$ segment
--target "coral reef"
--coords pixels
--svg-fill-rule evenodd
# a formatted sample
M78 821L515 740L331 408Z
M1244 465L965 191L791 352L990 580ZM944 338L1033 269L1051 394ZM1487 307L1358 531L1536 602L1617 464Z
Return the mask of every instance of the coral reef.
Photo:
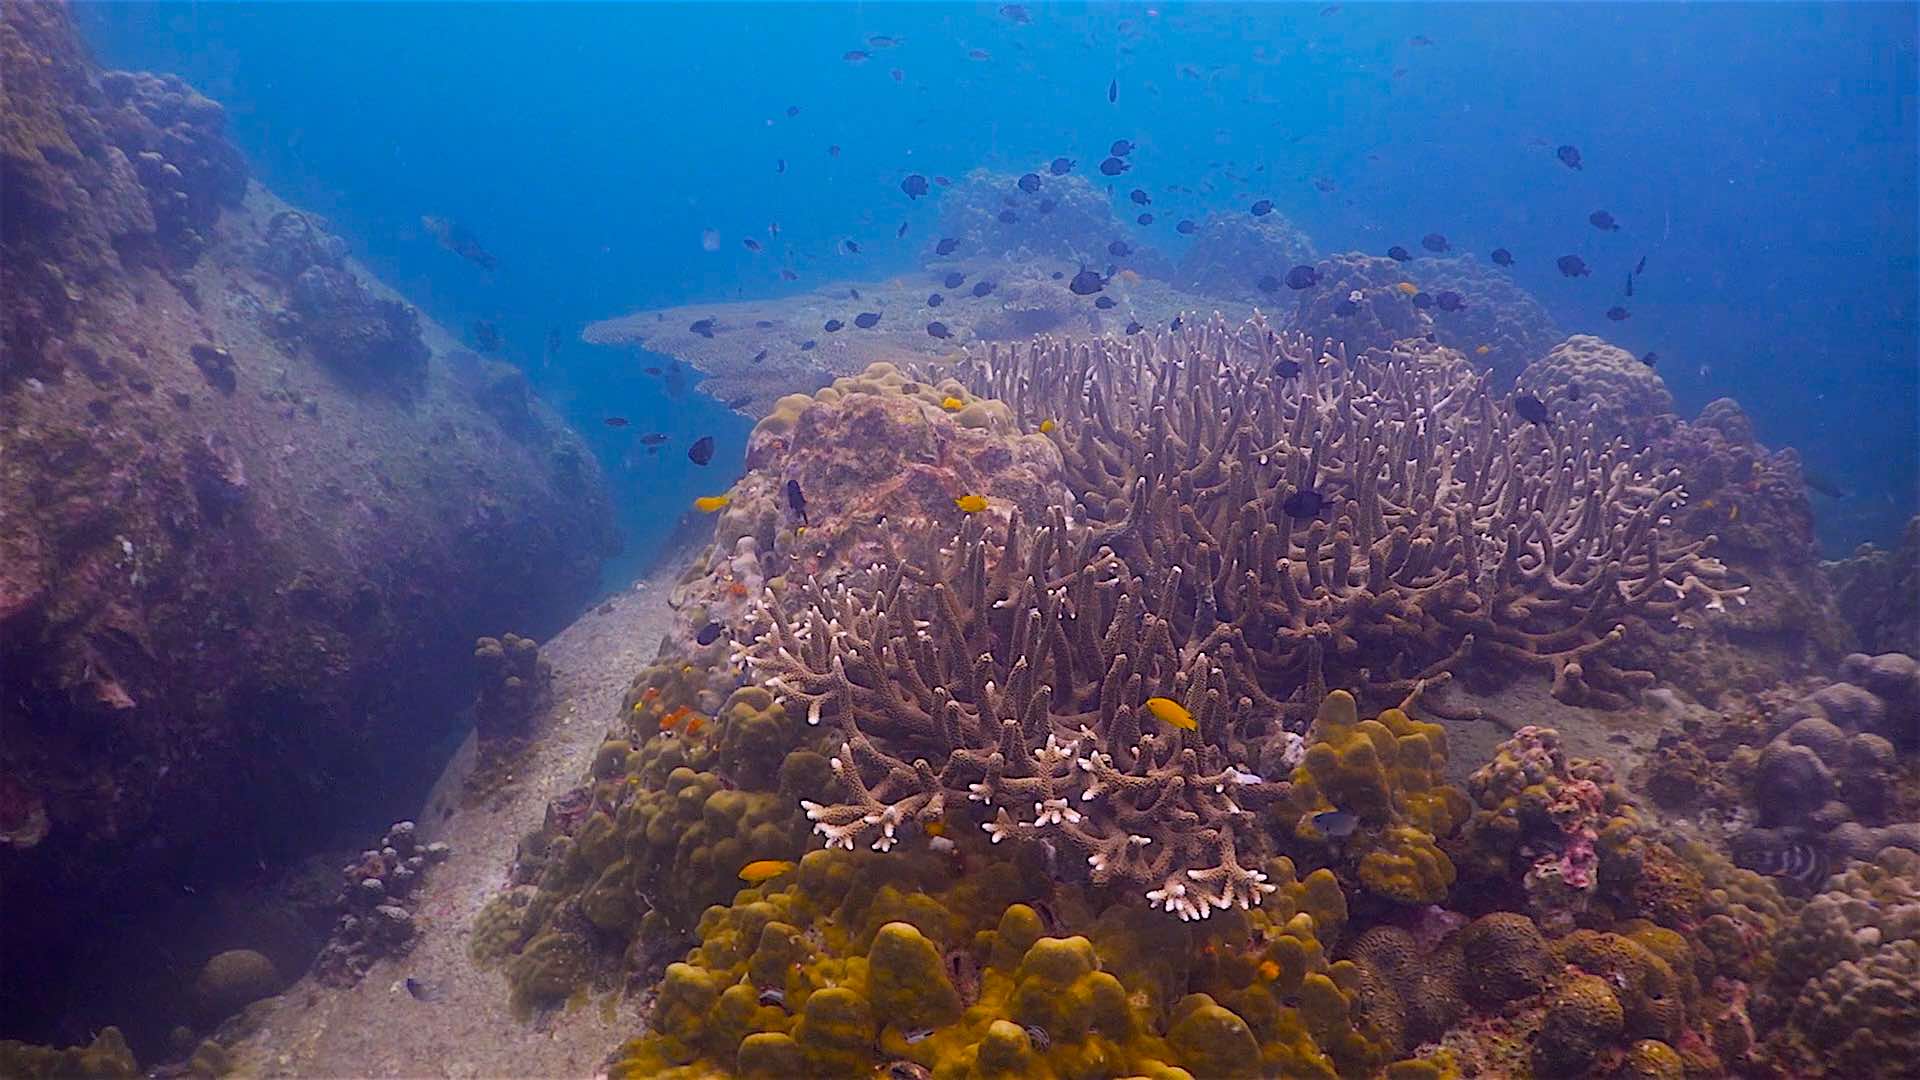
M1352 252L1328 256L1315 264L1318 276L1317 286L1301 292L1292 325L1329 351L1343 350L1347 356L1363 356L1369 349L1390 350L1399 341L1410 339L1438 340L1432 315L1413 303L1411 295L1400 286L1411 283L1399 264L1390 259Z
M0 1010L33 1031L98 928L180 892L180 867L192 865L197 896L311 849L316 834L417 782L422 756L473 694L461 657L493 626L554 626L596 586L599 560L618 545L596 469L585 445L537 401L538 437L514 438L446 370L447 336L423 320L415 343L435 352L406 401L362 389L281 329L301 273L348 273L375 303L398 299L345 258L340 242L254 185L221 133L222 109L175 79L95 70L75 39L65 4L8 4L0 15L0 182L7 224L0 234L0 662L9 690L0 703L0 887L8 898L0 945L12 974L0 988ZM301 816L263 811L299 802Z
M388 828L379 848L365 850L358 859L342 868L342 888L334 904L340 912L332 934L314 961L314 972L322 982L347 986L364 976L372 964L383 957L405 953L414 943L416 928L412 898L428 868L452 854L446 842L419 844L415 822L401 821Z
M477 640L474 655L481 669L481 684L474 705L475 728L483 742L510 739L526 733L548 701L552 677L551 665L539 655L539 642L508 632L500 638L482 637Z
M396 300L376 298L351 272L315 265L302 272L292 283L290 310L295 318L285 329L305 339L319 360L351 375L390 380L401 385L412 385L423 379L429 351L421 339L418 312Z
M0 1075L21 1080L65 1080L72 1077L84 1077L90 1080L133 1080L143 1075L129 1047L118 1029L110 1026L101 1030L88 1045L59 1049L0 1039Z
M1262 290L1257 282L1269 274L1275 281L1284 278L1291 266L1313 263L1318 258L1310 238L1277 211L1258 218L1245 213L1213 213L1198 222L1191 244L1181 256L1172 278L1185 291L1212 297L1271 305L1276 301L1272 290Z
M1530 669L1550 676L1555 697L1570 703L1617 707L1652 680L1651 672L1615 666L1612 649L1633 624L1687 622L1745 596L1704 551L1708 542L1666 543L1662 521L1685 500L1678 475L1655 470L1647 456L1600 443L1589 425L1572 423L1552 441L1494 404L1482 378L1454 353L1419 343L1354 359L1269 330L1259 317L1240 327L1215 319L1147 345L1128 338L975 349L964 379L976 394L1005 400L1024 424L1050 419L1093 551L1108 546L1132 573L1157 582L1177 573L1175 624L1209 627L1210 638L1253 653L1263 692L1300 720L1315 706L1304 698L1310 666L1324 662L1328 684L1349 686L1373 707L1392 705L1422 682L1452 672L1493 684Z
M1405 265L1406 275L1430 295L1452 290L1464 297L1464 309L1453 311L1433 311L1433 330L1441 343L1462 352L1477 366L1489 370L1494 388L1504 390L1529 365L1546 356L1567 338L1546 310L1531 294L1515 284L1507 272L1471 256L1444 258L1422 258Z
M1850 558L1823 563L1821 568L1832 585L1839 610L1854 630L1859 647L1868 653L1899 652L1920 656L1920 515L1910 520L1898 546L1889 551L1872 544L1861 545Z
M1018 175L975 168L940 195L940 215L936 236L958 240L955 259L970 264L984 258L1011 263L1010 256L1028 262L1034 256L1071 263L1105 266L1115 261L1107 245L1129 235L1129 229L1114 213L1112 200L1106 192L1082 175L1044 176L1039 190L1030 193L1018 187ZM1120 260L1120 264L1140 266L1143 259L1164 270L1164 262L1147 253ZM938 259L927 263L930 268L945 269L948 264ZM1010 223L1002 220L1002 211L1010 211L1016 219Z
M1590 423L1598 437L1605 440L1620 438L1637 447L1672 428L1674 402L1661 377L1650 367L1625 350L1590 335L1574 335L1525 367L1516 380L1516 388L1547 403L1559 423L1579 419Z

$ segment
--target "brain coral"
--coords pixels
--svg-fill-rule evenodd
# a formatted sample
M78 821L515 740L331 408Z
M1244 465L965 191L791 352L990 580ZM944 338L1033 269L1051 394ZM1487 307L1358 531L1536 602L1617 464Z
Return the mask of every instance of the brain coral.
M1302 292L1291 322L1317 342L1327 342L1356 358L1369 349L1388 349L1400 341L1434 334L1434 321L1429 312L1416 306L1401 285L1409 282L1400 265L1392 260L1353 252L1328 256L1316 263L1318 285Z
M1293 265L1314 263L1316 256L1311 239L1278 212L1259 217L1244 213L1213 213L1198 223L1191 243L1180 259L1173 278L1180 288L1206 296L1271 304L1271 292L1264 292L1255 284L1265 275L1283 279Z
M1407 275L1431 295L1450 290L1462 294L1466 307L1457 311L1432 311L1433 328L1441 343L1460 351L1481 368L1490 370L1496 387L1503 390L1531 363L1544 357L1567 337L1539 301L1515 283L1506 271L1484 264L1475 257L1421 258L1406 265Z
M1659 374L1632 354L1591 335L1573 335L1525 368L1515 382L1519 391L1537 396L1557 416L1580 416L1593 422L1596 434L1603 439L1622 438L1639 447L1673 423L1673 400Z

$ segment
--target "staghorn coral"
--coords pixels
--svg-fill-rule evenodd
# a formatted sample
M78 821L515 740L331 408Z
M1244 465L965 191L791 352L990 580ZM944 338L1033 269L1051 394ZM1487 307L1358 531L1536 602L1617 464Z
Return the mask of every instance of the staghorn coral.
M1452 671L1495 683L1529 668L1550 674L1556 698L1615 708L1653 676L1613 665L1612 649L1633 622L1688 621L1693 607L1721 608L1726 598L1744 599L1700 541L1674 546L1663 540L1668 513L1685 502L1678 475L1654 472L1647 456L1602 443L1585 424L1564 424L1553 439L1496 406L1482 378L1454 353L1425 346L1349 360L1271 331L1258 316L1240 328L1216 320L1150 339L1051 341L971 352L964 379L976 394L1005 400L1024 424L1054 418L1068 481L1093 532L1092 548L1108 547L1138 575L1182 574L1180 598L1199 622L1249 648L1265 691L1301 720L1317 705L1302 694L1314 657L1324 660L1328 681L1353 688L1364 702L1391 705L1426 679ZM1302 490L1321 497L1320 514L1294 518L1284 508ZM1303 366L1297 379L1272 372L1283 359Z
M710 909L701 921L701 944L666 974L650 1020L653 1034L623 1046L608 1072L617 1077L864 1075L931 1076L940 1080L1007 1075L1298 1076L1366 1075L1382 1070L1392 1053L1356 1026L1351 985L1361 976L1353 963L1328 961L1322 935L1336 934L1346 915L1339 891L1324 871L1300 882L1284 858L1271 864L1277 891L1262 910L1228 913L1200 927L1151 918L1125 904L1094 911L1080 892L1053 888L1042 864L1028 858L977 864L982 844L970 840L964 863L928 852L876 854L832 850L810 853L788 877L739 893L730 907ZM1425 1072L1398 1062L1389 1076L1443 1075L1445 1062L1428 1060Z
M852 801L805 808L829 846L890 848L902 835L981 805L991 838L1046 841L1089 867L1093 884L1145 886L1150 900L1187 919L1257 902L1273 889L1257 866L1265 844L1253 816L1286 794L1287 785L1252 772L1283 752L1286 732L1253 708L1262 695L1222 635L1188 639L1155 599L1178 588L1178 573L1157 584L1131 577L1111 558L1094 558L1057 511L1049 525L1030 533L1015 516L997 538L972 519L932 566L885 566L862 590L810 586L768 595L768 629L741 651L764 683L805 709L812 725L830 719L840 742L833 771ZM1178 702L1191 715L1192 733L1153 720L1144 704L1156 695Z

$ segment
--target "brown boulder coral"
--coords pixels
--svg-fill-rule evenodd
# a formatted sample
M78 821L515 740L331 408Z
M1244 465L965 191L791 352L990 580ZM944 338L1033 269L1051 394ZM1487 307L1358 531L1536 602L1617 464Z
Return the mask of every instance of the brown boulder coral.
M1573 335L1525 368L1515 383L1519 391L1533 394L1564 418L1577 417L1592 424L1601 439L1623 438L1640 447L1673 423L1673 399L1660 376L1632 354L1592 335Z

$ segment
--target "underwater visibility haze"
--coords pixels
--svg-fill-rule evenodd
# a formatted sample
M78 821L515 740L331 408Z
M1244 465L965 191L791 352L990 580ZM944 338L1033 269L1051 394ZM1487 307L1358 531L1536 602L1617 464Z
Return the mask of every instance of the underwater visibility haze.
M1920 248L1915 4L782 4L32 3L7 6L0 41L0 331L0 1076L508 1076L1897 1077L1920 1061Z

